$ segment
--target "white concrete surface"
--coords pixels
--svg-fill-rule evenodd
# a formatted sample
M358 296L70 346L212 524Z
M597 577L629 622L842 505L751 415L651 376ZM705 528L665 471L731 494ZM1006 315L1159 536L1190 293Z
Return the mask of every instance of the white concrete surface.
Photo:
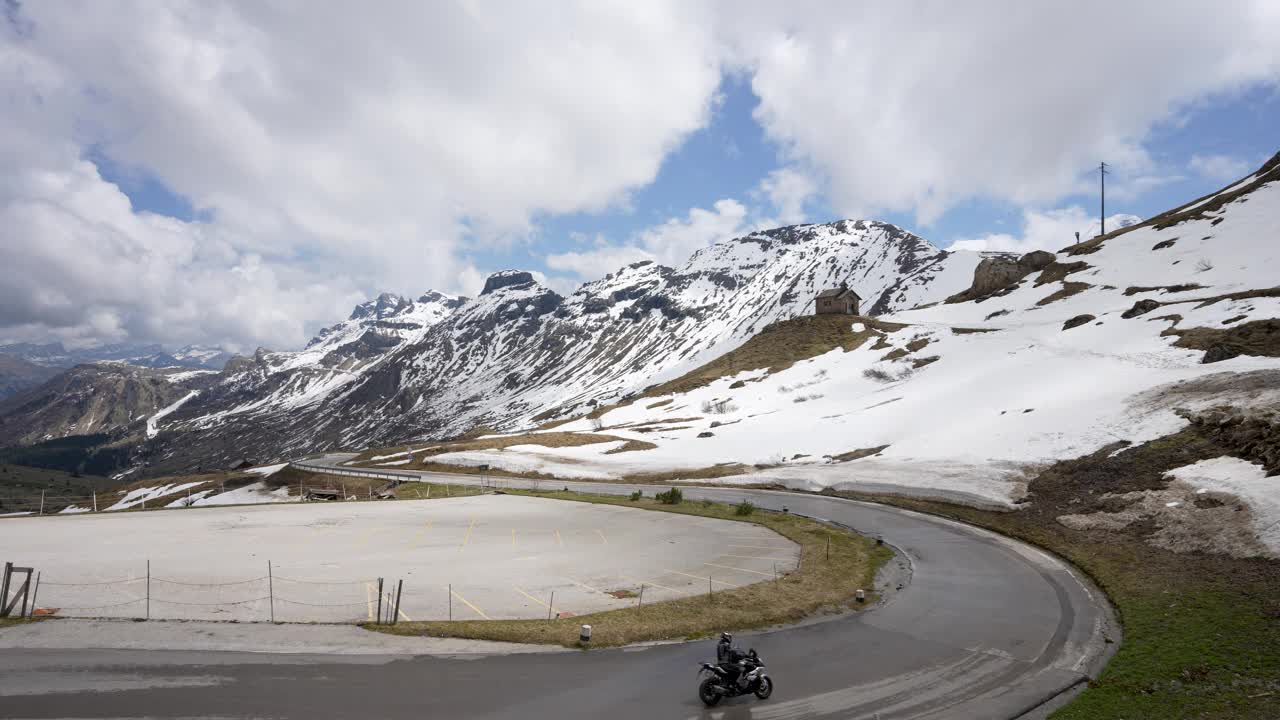
M0 522L0 547L7 558L42 572L37 604L66 616L268 621L338 622L373 619L377 601L376 578L404 579L401 619L544 618L548 612L575 615L634 604L635 598L617 599L608 592L643 588L646 603L758 582L795 566L799 546L758 525L612 506L505 495L434 500L196 508L137 513L14 519Z

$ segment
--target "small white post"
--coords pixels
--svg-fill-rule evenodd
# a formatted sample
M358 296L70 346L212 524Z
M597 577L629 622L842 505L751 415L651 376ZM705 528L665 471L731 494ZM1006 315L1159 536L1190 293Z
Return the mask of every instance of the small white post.
M41 495L39 514L42 515L44 507L45 499L45 490L42 490Z
M96 491L97 490L93 491L93 510L95 513L98 512L98 507L96 497Z

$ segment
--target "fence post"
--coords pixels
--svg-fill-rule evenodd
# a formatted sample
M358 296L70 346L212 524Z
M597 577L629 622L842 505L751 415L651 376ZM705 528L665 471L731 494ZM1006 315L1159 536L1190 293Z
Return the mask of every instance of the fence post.
M377 620L376 624L382 624L383 594L383 578L379 577L378 580L378 603L376 616Z
M9 590L12 572L13 562L6 562L4 567L3 578L0 582L0 616L4 616L4 606L8 603L9 595Z
M270 609L270 621L274 624L274 602L273 579L272 561L268 560L269 599Z
M643 594L646 586L642 583L640 590L637 608L642 607L643 601Z
M34 612L36 608L36 599L38 595L38 591L40 584L41 572L38 571L35 585L31 595L31 603L30 610L28 614L29 618L34 616Z
M708 581L708 589L709 601L713 595L712 582L712 578L709 572Z
M830 554L830 534L828 533L826 540L826 547L825 551L826 555L825 559L829 562Z
M150 592L151 584L150 561L148 558L146 572L147 572L146 587L146 618L150 620L150 604L151 594Z
M552 590L551 595L550 601L548 605L548 620L551 620L551 616L553 611L554 603L554 590Z
M448 617L449 621L452 621L452 599L451 582L448 586Z
M39 513L42 516L43 512L45 501L45 490L41 490L41 497Z
M392 625L397 624L398 622L403 585L403 579L398 579L397 588L395 599L395 603L394 612L392 616Z
M98 507L96 497L96 491L97 490L93 491L93 512L98 512Z

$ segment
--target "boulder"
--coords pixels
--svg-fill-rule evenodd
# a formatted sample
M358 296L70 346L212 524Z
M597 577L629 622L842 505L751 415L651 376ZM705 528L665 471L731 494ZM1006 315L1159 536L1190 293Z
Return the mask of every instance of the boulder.
M1065 331L1088 323L1096 319L1096 316L1089 314L1083 314L1074 317L1064 322L1062 329Z
M1152 299L1144 299L1135 302L1133 306L1122 314L1122 318L1128 319L1140 316L1161 307L1161 303Z
M950 298L947 302L961 302L988 296L1010 287L1031 273L1039 271L1055 262L1055 254L1045 251L1033 251L1015 259L1009 255L1000 255L987 257L981 260L975 269L973 282L970 288L964 292Z
M703 431L697 435L697 438L705 438L714 436L714 433L707 431Z
M1232 347L1225 345L1220 344L1210 347L1206 352L1202 359L1202 364L1208 364L1230 359L1241 355L1240 351Z

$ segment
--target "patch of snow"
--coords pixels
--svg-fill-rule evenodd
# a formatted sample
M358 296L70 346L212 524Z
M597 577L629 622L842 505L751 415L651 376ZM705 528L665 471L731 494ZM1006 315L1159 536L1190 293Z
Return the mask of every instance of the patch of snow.
M1217 491L1232 494L1244 501L1252 509L1259 538L1272 551L1280 553L1280 477L1267 477L1264 466L1237 458L1224 456L1170 470L1166 475L1199 488L1196 492Z
M92 509L87 507L82 507L75 505L70 505L58 512L58 514L76 514L92 512Z
M164 417L176 411L184 404L199 394L199 391L191 391L187 395L170 405L160 410L147 419L146 428L146 435L148 439L154 438L158 433L158 421Z
M250 468L245 472L259 474L265 476L273 474L287 466L290 463L287 462L270 465Z
M263 482L258 482L249 485L222 493L215 494L200 498L192 504L199 507L210 506L290 502L298 502L300 498L288 495L288 488L284 487L268 490Z
M204 484L204 481L175 484L167 484L156 486L137 488L128 492L124 497L106 509L108 511L121 510L141 506L146 502L152 502L170 495L182 492L188 489Z
M404 459L391 461L387 462L379 463L377 464L384 467L389 466L396 466L405 465L409 464L413 462L412 458L406 458Z

